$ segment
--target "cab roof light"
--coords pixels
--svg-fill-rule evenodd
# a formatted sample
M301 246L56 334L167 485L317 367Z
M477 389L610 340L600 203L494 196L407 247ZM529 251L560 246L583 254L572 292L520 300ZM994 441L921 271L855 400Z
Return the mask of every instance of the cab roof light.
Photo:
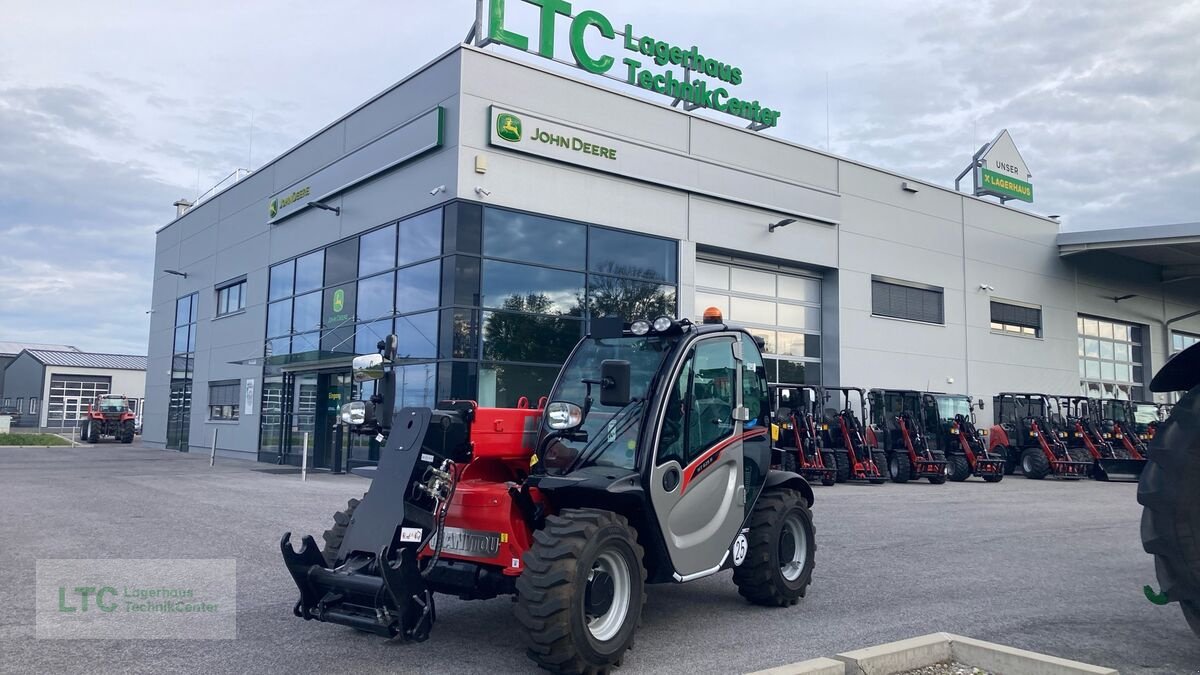
M721 310L717 307L713 306L704 310L703 317L703 324L719 324L723 323L723 316Z

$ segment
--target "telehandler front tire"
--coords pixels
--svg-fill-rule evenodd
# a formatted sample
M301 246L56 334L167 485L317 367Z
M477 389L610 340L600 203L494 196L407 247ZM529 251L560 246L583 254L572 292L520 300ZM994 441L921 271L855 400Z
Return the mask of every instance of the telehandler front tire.
M815 559L815 530L808 506L798 491L787 489L773 489L761 495L750 518L750 531L747 535L749 546L745 559L740 566L735 567L733 577L740 594L752 603L765 606L781 607L795 604L804 596L810 583Z
M523 556L524 569L517 581L518 598L515 615L524 629L528 656L541 667L557 673L600 673L620 665L625 653L632 645L635 631L640 623L645 597L644 551L637 541L637 533L623 516L609 511L596 509L564 509L557 515L547 517L544 527L534 533L534 544Z

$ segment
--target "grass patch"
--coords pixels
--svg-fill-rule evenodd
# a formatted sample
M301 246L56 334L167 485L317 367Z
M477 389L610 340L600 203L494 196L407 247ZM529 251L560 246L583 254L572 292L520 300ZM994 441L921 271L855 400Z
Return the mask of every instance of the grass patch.
M50 434L24 433L11 433L7 434L0 434L0 446L70 446L70 442L56 435Z

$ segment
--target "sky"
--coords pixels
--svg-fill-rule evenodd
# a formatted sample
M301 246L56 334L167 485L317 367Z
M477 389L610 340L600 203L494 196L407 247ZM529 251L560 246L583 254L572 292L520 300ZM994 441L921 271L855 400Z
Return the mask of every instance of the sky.
M461 41L474 18L474 0L351 0L333 3L126 0L107 2L0 0L5 29L0 37L0 339L71 344L88 351L146 354L155 230L172 220L176 198L193 199L239 168L255 169ZM572 2L574 10L594 9L657 39L701 47L708 57L739 64L746 76L739 90L784 112L771 135L949 187L977 148L1007 127L1033 174L1036 213L1061 215L1064 230L1200 221L1200 1L1128 0L970 2L871 0L652 3L632 0ZM510 25L531 36L535 7L509 0ZM606 80L606 85L640 95L637 89ZM545 62L505 48L511 56Z

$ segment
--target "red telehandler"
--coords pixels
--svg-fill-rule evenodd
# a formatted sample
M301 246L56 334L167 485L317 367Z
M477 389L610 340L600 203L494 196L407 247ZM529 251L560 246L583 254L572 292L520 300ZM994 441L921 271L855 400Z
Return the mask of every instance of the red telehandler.
M797 473L810 481L816 480L826 487L835 484L836 461L833 451L822 449L816 419L819 404L823 399L823 393L816 386L774 384L770 386L773 395L773 439L777 435L776 446L780 454L779 463L784 470Z

